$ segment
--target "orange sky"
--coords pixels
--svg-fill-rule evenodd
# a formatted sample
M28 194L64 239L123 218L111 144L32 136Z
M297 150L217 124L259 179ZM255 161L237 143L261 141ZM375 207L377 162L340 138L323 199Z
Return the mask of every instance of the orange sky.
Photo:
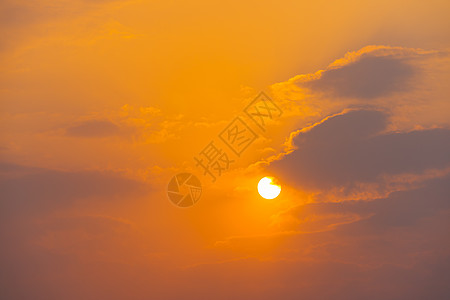
M0 5L0 274L0 299L19 299L449 299L450 133L450 26L448 1L225 1L69 0L43 1L4 0ZM178 208L169 201L166 188L173 175L185 172L193 173L202 182L202 197L192 207ZM234 163L214 182L194 160L212 140ZM253 142L237 156L219 136L238 116L256 136ZM260 128L244 111L262 90L270 97L277 113ZM279 197L267 201L257 194L257 182L266 175L277 176L283 188Z

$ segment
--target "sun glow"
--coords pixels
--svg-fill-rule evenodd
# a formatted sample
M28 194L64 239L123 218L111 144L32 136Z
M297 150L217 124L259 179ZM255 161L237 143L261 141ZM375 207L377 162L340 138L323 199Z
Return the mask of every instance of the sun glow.
M280 194L281 190L281 186L276 182L275 178L271 177L264 177L259 181L258 186L258 191L261 196L266 199L273 199L277 197Z

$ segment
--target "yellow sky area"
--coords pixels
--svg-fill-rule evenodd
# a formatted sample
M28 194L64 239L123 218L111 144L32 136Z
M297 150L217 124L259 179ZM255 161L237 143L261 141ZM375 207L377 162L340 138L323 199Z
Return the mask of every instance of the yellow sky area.
M312 2L288 1L282 4L276 1L243 2L237 1L224 4L208 1L106 1L87 5L83 1L61 2L6 2L3 22L8 25L7 36L2 51L1 87L2 113L6 115L5 128L11 129L11 134L3 133L9 142L8 148L18 151L6 151L5 156L34 165L68 168L99 167L136 168L182 162L199 150L261 90L301 73L315 72L350 50L357 49L369 43L389 44L395 41L405 46L438 47L447 46L444 39L428 38L429 31L433 31L435 36L446 36L445 1L433 1L433 5L411 2L406 6L399 2L389 1L389 10L384 2L368 3L359 1L331 2L316 1ZM59 137L65 128L89 118L111 118L111 114L119 114L125 104L138 111L149 107L160 111L159 118L134 112L135 117L144 119L146 130L152 131L150 140L168 141L159 149L155 145L129 146L130 138L111 140L115 152L102 156L104 140L68 139ZM277 143L286 137L291 126L278 130ZM418 22L408 22L408 29L401 25L414 19L427 21L426 29ZM181 143L186 151L178 161L177 146ZM398 32L386 31L391 24L397 24ZM185 126L189 122L200 125ZM177 127L187 127L184 131Z
M364 46L369 42L375 44L390 44L393 38L383 33L391 23L402 24L411 18L426 20L428 30L438 28L445 31L443 10L437 5L410 2L407 7L391 0L388 11L382 0L376 4L357 1L331 3L319 1L309 2L289 1L281 5L275 1L251 2L228 2L224 5L208 1L189 2L155 1L115 2L84 6L77 2L63 2L59 5L32 4L12 5L16 11L24 10L29 13L29 18L9 28L11 38L6 43L3 58L6 63L2 80L10 93L7 107L14 111L56 111L68 114L118 107L130 103L141 106L154 105L168 113L181 113L199 118L204 116L227 117L241 102L241 87L250 87L257 91L265 88L272 83L282 81L299 73L311 72L324 67L331 61L348 51ZM421 28L407 29L415 32L414 38L423 37L425 42L413 40L407 33L404 38L411 38L402 46L421 47L446 46L426 43L426 35ZM405 9L408 13L395 14ZM399 37L406 28L400 28Z

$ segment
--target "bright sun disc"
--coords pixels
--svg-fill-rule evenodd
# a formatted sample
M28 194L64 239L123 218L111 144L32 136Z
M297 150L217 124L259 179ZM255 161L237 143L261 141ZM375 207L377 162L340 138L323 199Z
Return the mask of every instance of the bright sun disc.
M258 186L258 191L261 196L266 199L273 199L277 197L280 193L281 191L281 187L280 185L275 183L273 177L264 177L259 181Z

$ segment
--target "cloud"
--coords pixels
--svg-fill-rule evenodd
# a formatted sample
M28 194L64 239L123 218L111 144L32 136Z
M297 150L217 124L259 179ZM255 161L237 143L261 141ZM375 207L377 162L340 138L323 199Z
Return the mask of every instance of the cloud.
M215 124L189 121L184 119L183 115L179 115L164 116L160 109L151 106L145 107L133 107L129 105L125 105L119 110L114 110L93 115L83 116L83 119L67 127L64 132L66 136L71 137L95 138L120 137L131 138L134 142L141 143L162 143L170 139L179 139L181 135L180 131L191 129L200 126L218 126Z
M299 88L311 89L313 93L324 93L329 96L340 97L354 98L367 100L390 95L398 91L410 91L413 87L410 83L413 78L421 73L421 67L420 62L427 58L447 56L447 52L398 47L382 46L367 46L357 51L349 52L342 58L336 60L332 63L324 70L320 70L314 73L298 75L290 79L286 82L279 83L272 86L274 90L287 88L293 91Z
M106 286L133 286L133 279L129 278L130 274L153 282L158 279L164 266L161 258L165 254L155 251L155 243L148 242L148 231L145 235L133 222L123 219L99 215L63 215L56 216L41 216L36 220L14 220L8 223L2 223L0 227L0 239L2 243L0 262L2 269L0 273L0 285L2 298L15 299L28 299L32 293L34 299L54 298L66 298L69 293L71 298L87 298L95 292L100 299L105 298L114 299L127 298L118 290L113 292ZM117 280L121 276L120 283L112 284L111 280ZM126 270L126 276L119 275ZM27 286L27 289L20 289L20 286ZM152 288L157 288L158 284L153 284ZM75 285L84 287L74 289ZM99 289L100 284L105 286ZM126 289L129 296L130 290ZM97 294L101 290L105 291Z
M190 278L196 278L195 282L211 282L206 288L202 284L195 285L188 290L193 297L201 297L207 295L216 299L281 299L299 299L299 297L310 299L410 299L416 300L431 297L437 299L444 299L448 292L445 281L448 277L444 271L449 265L449 260L446 256L439 262L433 259L425 260L410 267L406 267L393 264L384 264L372 267L363 265L359 265L331 259L323 260L310 260L304 259L272 261L249 258L226 262L221 264L201 265L189 270L183 275ZM173 295L170 299L177 297Z
M285 112L285 119L290 116L296 116L298 120L298 126L304 126L349 108L375 108L389 111L393 128L400 130L410 130L418 127L429 128L434 126L449 127L449 113L447 97L449 90L447 83L450 77L449 51L426 50L410 48L383 46L368 46L359 50L346 53L344 57L337 59L325 68L314 73L301 74L293 77L286 81L271 85L271 91L274 98Z
M19 215L40 215L47 212L52 212L67 208L74 204L77 200L97 198L109 201L123 197L141 196L147 194L152 188L146 183L127 178L120 174L112 172L90 171L75 171L71 172L47 169L32 168L11 164L0 164L1 175L0 180L1 209L0 214L5 218L9 217L13 218Z
M414 75L416 71L406 60L390 57L379 57L363 56L358 60L341 67L324 71L318 79L300 84L316 91L329 93L333 96L355 98L370 99L388 95L398 91L405 91L409 89L408 80Z
M66 129L66 133L68 136L81 137L101 137L116 136L120 134L122 130L119 126L112 122L107 120L88 120L73 126Z
M6 0L2 2L2 8L0 11L0 31L5 38L0 41L0 55L18 48L26 42L31 42L32 45L36 43L36 38L44 38L51 32L45 26L51 25L52 33L56 32L62 27L66 26L72 22L76 23L80 29L83 25L83 19L94 13L99 20L105 20L100 17L104 14L105 8L130 2L127 0L104 0L88 1L84 0L78 1L63 0L53 1L40 1L38 4L33 1L18 1ZM90 21L91 31L94 24ZM61 24L57 27L53 24Z
M287 182L299 187L328 188L335 186L343 186L357 182L373 182L383 175L410 173L419 173L429 169L438 168L444 168L450 164L450 130L442 129L417 130L403 133L395 132L383 132L388 124L386 113L374 110L353 110L345 113L332 116L307 129L297 131L293 136L291 143L296 150L271 164L269 169L276 173Z
M369 201L346 201L339 203L310 203L298 205L283 213L279 217L288 221L282 225L278 234L229 238L215 246L251 254L262 260L253 267L263 268L269 264L277 265L283 272L266 281L280 284L291 291L279 288L294 298L300 293L307 298L318 299L380 299L401 299L408 295L408 299L421 299L431 295L438 299L444 299L450 292L446 284L450 245L448 237L450 206L450 174L440 178L434 178L422 183L421 187L406 191L395 192L386 197ZM240 265L235 269L245 269L247 262L234 261L227 265ZM324 282L332 282L331 292L322 292ZM261 254L254 249L259 249L271 247L272 251ZM224 268L212 265L200 267L207 270ZM266 275L275 272L267 270ZM347 218L350 222L341 222ZM311 232L311 226L317 228Z
M302 231L306 227L316 224L314 217L320 220L325 218L324 227L329 227L337 224L341 226L337 229L342 233L355 236L358 235L386 233L389 230L401 227L407 229L416 225L423 219L434 216L444 211L450 211L450 200L448 196L450 193L450 174L445 176L428 180L422 183L420 187L404 191L394 191L385 198L371 199L371 201L349 200L343 201L338 203L334 202L311 203L301 204L292 208L278 216L277 222L282 222L287 219L291 225L286 229ZM342 218L346 216L350 217L353 216L353 221L341 224L336 221L336 217ZM299 221L295 223L291 219Z

